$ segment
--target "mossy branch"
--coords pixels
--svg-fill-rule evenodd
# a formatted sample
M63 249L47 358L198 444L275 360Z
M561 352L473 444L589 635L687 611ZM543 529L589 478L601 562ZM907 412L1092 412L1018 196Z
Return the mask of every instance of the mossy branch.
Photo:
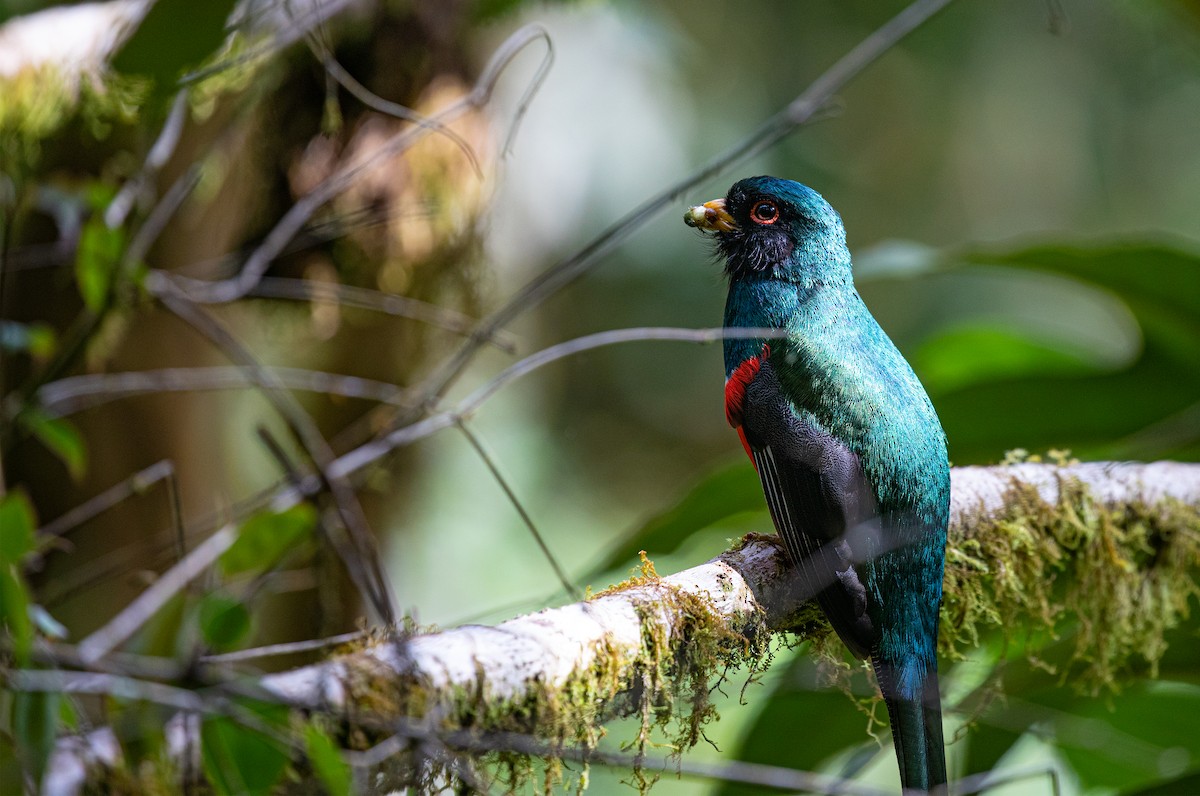
M768 641L779 630L807 639L828 632L811 608L797 604L783 551L768 537L753 536L705 564L660 578L646 560L641 575L585 601L509 620L495 627L469 626L403 639L379 639L321 663L261 678L261 690L290 705L336 718L348 726L349 745L363 748L395 734L524 734L567 746L593 747L605 721L623 715L642 715L644 734L655 724L674 724L676 748L692 745L713 713L708 697L710 682L732 666L762 667L768 659ZM1078 630L1073 676L1091 685L1112 684L1135 655L1153 665L1165 649L1164 633L1187 616L1200 568L1200 464L1158 463L1025 464L955 468L942 630L943 654L961 657L984 632L999 628L1053 637L1067 622Z

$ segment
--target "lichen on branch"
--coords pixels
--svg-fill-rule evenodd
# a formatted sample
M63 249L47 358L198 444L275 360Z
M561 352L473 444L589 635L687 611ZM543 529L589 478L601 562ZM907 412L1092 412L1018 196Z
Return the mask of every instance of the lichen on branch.
M797 602L786 556L773 538L752 534L712 561L662 578L647 559L635 577L584 601L513 619L493 627L467 626L434 633L378 637L315 665L263 677L257 685L273 698L343 727L342 740L351 749L389 749L379 768L389 785L439 789L472 777L500 776L509 788L532 781L536 772L547 792L562 780L561 755L586 762L612 718L640 716L638 737L629 740L638 756L650 745L650 730L664 730L673 750L682 751L699 741L704 725L716 717L708 696L714 682L739 669L751 676L769 663L773 642L832 638L811 604ZM1166 646L1166 633L1188 617L1200 570L1200 465L1162 462L1153 464L1025 464L953 469L951 522L942 621L942 654L949 659L965 658L986 636L1018 633L1025 655L1037 654L1037 639L1073 638L1074 650L1060 676L1091 690L1115 687L1126 673L1138 667L1152 674ZM451 764L432 764L423 755L431 742L454 751ZM635 765L634 784L647 785ZM525 749L510 742L526 738Z
M584 602L517 618L496 627L466 627L400 642L381 642L315 668L267 678L264 683L276 692L345 712L348 718L369 714L433 721L437 729L533 735L559 744L592 748L603 733L604 721L635 714L643 719L634 746L644 750L652 727L665 726L675 750L692 746L715 713L708 697L713 681L739 665L753 671L768 661L772 634L783 631L800 640L827 636L827 629L810 608L791 599L785 554L768 538L753 535L712 561L669 577L659 577L645 558L639 575ZM941 649L948 658L965 658L985 634L1016 631L1053 638L1071 628L1077 631L1071 678L1092 688L1114 685L1133 657L1155 663L1165 647L1164 633L1187 617L1200 559L1200 468L1186 465L1052 465L1028 463L996 468L955 468Z
M1098 498L1090 487L1069 473L1060 477L1057 501L1048 501L1036 484L1014 479L1004 494L1003 509L983 523L958 523L948 545L940 652L953 659L966 658L984 633L1000 630L1008 636L1040 633L1053 640L1072 633L1075 642L1062 678L1093 693L1118 687L1120 676L1132 665L1144 663L1153 677L1166 647L1165 635L1189 617L1191 599L1200 595L1196 574L1200 564L1200 508L1169 495L1151 504L1140 497L1114 503Z

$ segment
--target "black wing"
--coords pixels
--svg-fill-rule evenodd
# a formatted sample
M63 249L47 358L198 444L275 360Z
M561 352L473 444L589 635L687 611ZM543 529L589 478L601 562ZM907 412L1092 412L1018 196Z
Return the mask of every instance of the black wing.
M855 567L877 545L879 528L874 492L863 472L857 455L825 430L797 416L783 390L769 357L746 389L742 422L750 452L758 471L773 522L800 575L805 598L815 596L842 641L859 657L868 657L877 639L868 610L869 595Z

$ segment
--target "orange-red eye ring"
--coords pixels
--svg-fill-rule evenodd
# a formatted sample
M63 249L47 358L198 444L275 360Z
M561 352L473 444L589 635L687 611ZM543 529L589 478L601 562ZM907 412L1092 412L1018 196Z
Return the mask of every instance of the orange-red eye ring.
M775 223L779 217L779 210L777 206L774 202L767 200L760 200L753 205L750 215L751 219L756 223L762 225L769 225Z

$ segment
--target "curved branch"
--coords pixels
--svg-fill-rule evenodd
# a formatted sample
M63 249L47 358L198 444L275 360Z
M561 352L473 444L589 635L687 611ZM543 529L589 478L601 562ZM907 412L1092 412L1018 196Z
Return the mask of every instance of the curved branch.
M259 384L257 369L238 366L206 366L202 367L178 367L114 373L90 373L67 377L44 385L38 391L38 402L51 416L60 417L77 413L119 399L148 394L236 389L251 386L270 386ZM284 388L407 406L409 392L404 388L385 382L353 376L296 368L272 366L268 369Z
M554 361L589 350L621 343L648 341L674 341L698 343L710 343L725 339L768 339L782 337L786 331L769 328L725 328L692 329L669 327L634 327L594 333L550 346L515 363L460 401L452 410L431 415L424 419L399 428L384 436L363 444L338 458L331 466L331 472L342 476L358 471L394 450L457 424L474 413L488 400L506 385Z
M737 547L699 566L660 579L647 565L642 576L586 601L513 619L496 626L466 626L420 636L380 641L316 664L262 677L248 693L347 722L376 737L395 737L379 745L401 753L412 742L429 741L478 753L494 750L604 762L593 750L600 722L623 714L671 711L684 704L682 745L696 742L711 680L733 663L761 666L770 636L785 629L804 639L823 632L798 602L783 550L769 537L751 536ZM952 472L952 510L942 642L955 633L964 594L951 586L961 555L971 555L976 579L1017 578L1017 588L1035 590L1034 576L1019 566L1008 570L979 552L980 542L1010 535L1027 541L1053 537L1069 524L1070 541L1057 562L1062 581L1073 586L1086 566L1107 567L1106 577L1145 581L1174 566L1185 601L1195 591L1200 562L1200 464L1160 463L1027 464L955 468ZM60 739L51 768L72 774L63 793L75 793L85 785L84 768L115 764L104 728L87 735ZM1132 531L1151 526L1161 554L1134 562L1121 556L1142 543ZM1037 631L1036 622L1073 618L1065 608L1044 617L1031 605L1018 631ZM1155 614L1161 607L1149 601L1132 609ZM812 779L804 787L823 788Z
M431 710L440 705L442 719L462 718L480 705L463 703L462 694L473 694L494 713L499 705L523 706L553 693L586 685L595 704L612 705L634 690L656 651L647 647L647 639L659 639L677 656L679 646L693 643L698 629L754 645L756 634L796 628L799 605L784 553L770 537L752 537L745 544L704 564L667 577L649 576L590 600L513 619L496 627L467 626L411 639L400 656L396 644L380 644L312 666L263 678L262 688L290 704L358 716L367 702L386 692L402 711L418 702ZM1156 463L1027 464L954 468L949 552L961 551L1006 524L1020 521L1030 534L1049 534L1061 514L1077 514L1082 494L1095 525L1102 517L1126 517L1129 525L1185 508L1180 544L1192 557L1181 564L1193 574L1200 568L1200 551L1194 538L1200 528L1200 464ZM943 622L955 622L958 595L947 592ZM553 712L532 711L535 723L551 720ZM1030 500L1041 499L1045 514L1030 513ZM1107 565L1118 569L1128 564L1114 556ZM528 726L524 732L545 731L546 726ZM797 634L802 638L813 631L808 626Z

